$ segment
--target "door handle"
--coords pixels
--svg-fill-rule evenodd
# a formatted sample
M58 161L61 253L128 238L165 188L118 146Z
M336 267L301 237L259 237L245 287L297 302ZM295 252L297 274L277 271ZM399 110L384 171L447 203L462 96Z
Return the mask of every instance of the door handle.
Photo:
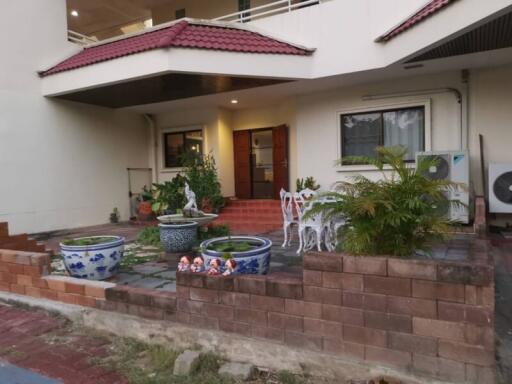
M284 168L287 168L288 166L288 160L286 159L282 161L281 164Z

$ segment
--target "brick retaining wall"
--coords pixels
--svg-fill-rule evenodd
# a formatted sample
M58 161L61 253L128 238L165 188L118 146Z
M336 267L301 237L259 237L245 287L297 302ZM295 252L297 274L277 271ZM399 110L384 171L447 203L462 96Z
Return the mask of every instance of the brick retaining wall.
M495 360L494 321L494 272L487 241L475 240L471 250L471 260L467 262L452 262L398 259L389 257L356 257L342 254L314 253L305 254L303 276L278 273L267 276L210 277L203 274L177 273L177 294L55 276L47 276L50 260L48 255L0 250L0 290L56 300L159 320L176 321L200 328L236 333L253 338L261 338L293 347L337 355L343 358L391 367L420 375L458 382L493 383Z
M49 275L51 261L49 254L0 249L0 291L12 292L13 293L59 301L67 303L89 307L98 307L98 302L105 301L105 289L114 287L116 285L111 283L78 279L72 277Z
M236 333L255 338L263 338L295 347L333 354L350 359L396 368L417 374L456 382L493 383L495 356L494 325L494 273L486 242L476 240L472 248L472 259L467 262L451 262L408 260L385 257L356 257L342 254L312 253L305 255L303 278L277 274L266 277L256 276L241 276L233 278L214 277L185 273L177 273L177 320L195 326Z

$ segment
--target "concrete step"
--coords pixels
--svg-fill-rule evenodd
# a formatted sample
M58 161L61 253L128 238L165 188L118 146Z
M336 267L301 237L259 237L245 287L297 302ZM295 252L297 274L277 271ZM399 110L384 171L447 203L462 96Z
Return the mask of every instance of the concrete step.
M228 220L234 220L257 221L264 221L277 222L275 221L282 222L282 215L257 213L251 214L229 213L221 213L218 217Z
M276 207L280 208L280 201L278 200L269 200L259 199L256 199L252 200L229 200L226 205L226 207L234 207L232 206L239 207L248 207L246 208L252 207L250 208L257 207L271 207L269 208Z
M227 225L230 227L232 234L248 234L253 235L262 234L275 231L281 228L283 224L272 224L249 222L236 222L224 221L219 219L215 221L215 225Z
M229 206L221 209L221 214L228 213L232 213L255 214L271 214L282 215L280 207L267 207L269 208L263 207L243 207Z

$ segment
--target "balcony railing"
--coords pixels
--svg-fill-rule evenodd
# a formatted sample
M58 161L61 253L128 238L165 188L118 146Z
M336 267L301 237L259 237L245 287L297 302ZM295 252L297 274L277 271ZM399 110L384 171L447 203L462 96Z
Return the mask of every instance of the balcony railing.
M68 41L81 45L87 45L99 41L95 38L90 37L75 31L69 30L68 31Z
M226 15L211 19L214 21L220 21L229 23L234 22L246 23L258 19L282 13L291 12L295 10L319 4L331 0L279 0L277 1L273 1L266 4ZM68 30L68 41L81 45L87 45L97 43L98 39L95 37L91 37L72 30ZM147 25L140 30L148 29Z
M263 5L215 18L214 21L237 22L245 23L258 18L269 16L276 14L290 12L294 10L317 4L328 0L307 0L303 1L291 0L279 0Z

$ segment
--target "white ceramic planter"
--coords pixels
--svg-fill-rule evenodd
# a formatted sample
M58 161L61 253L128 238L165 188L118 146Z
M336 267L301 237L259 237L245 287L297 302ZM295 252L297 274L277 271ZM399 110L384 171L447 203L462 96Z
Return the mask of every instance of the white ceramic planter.
M72 277L93 280L104 280L116 274L124 252L124 246L125 238L117 236L97 236L103 237L112 238L112 241L94 245L80 246L67 245L60 243L63 260L67 270Z

